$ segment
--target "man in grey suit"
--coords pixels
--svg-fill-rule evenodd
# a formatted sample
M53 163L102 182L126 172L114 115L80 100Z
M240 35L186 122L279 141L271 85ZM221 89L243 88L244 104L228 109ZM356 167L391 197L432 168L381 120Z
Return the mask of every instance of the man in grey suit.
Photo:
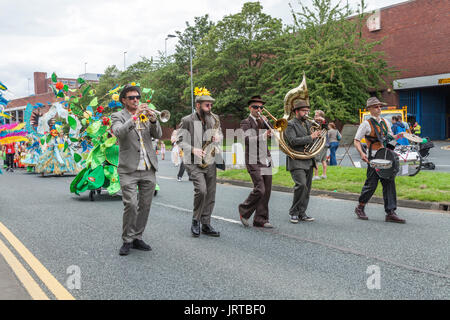
M216 165L214 157L210 158L206 167L202 167L202 162L206 155L206 153L202 148L205 143L209 141L213 141L211 145L217 144L221 140L222 136L219 117L211 112L212 105L215 100L209 94L195 97L196 112L182 118L180 128L178 134L178 143L184 154L183 161L190 178L193 182L194 186L194 200L193 217L191 229L193 237L199 237L201 233L218 238L221 234L211 226L211 215L215 204L216 182Z
M119 142L119 160L118 171L122 193L122 198L124 206L123 225L123 231L122 235L123 245L120 250L119 255L128 255L131 248L150 252L151 247L141 239L147 223L156 182L155 173L158 169L157 157L151 141L152 137L158 140L162 134L162 130L154 112L145 104L140 104L141 91L139 87L126 85L119 96L120 101L125 108L121 111L112 114L112 130ZM149 121L141 122L140 118L141 114L147 114Z
M286 168L291 174L292 178L295 183L293 201L289 213L291 217L290 220L291 223L297 223L301 221L309 222L315 219L307 216L306 212L309 200L313 174L313 169L316 165L314 159L296 160L286 156ZM284 134L285 139L291 148L297 151L304 151L305 145L309 144L320 135L320 131L311 132L311 123L306 118L310 110L309 100L298 99L294 103L293 112L295 112L295 117L288 122L288 126Z

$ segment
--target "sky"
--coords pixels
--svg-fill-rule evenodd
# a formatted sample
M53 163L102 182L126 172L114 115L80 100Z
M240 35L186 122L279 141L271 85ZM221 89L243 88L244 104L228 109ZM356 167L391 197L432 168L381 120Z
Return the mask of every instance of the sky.
M86 71L90 73L103 73L108 66L115 65L122 71L124 67L124 56L126 67L140 60L142 56L157 58L158 51L165 52L166 36L185 29L187 21L193 24L194 17L209 14L211 20L215 22L227 15L239 13L246 0L169 0L163 1L141 0L0 0L0 81L10 89L5 95L8 100L34 94L33 72L47 72L49 77L53 71L60 77L75 78ZM264 12L282 20L286 24L292 24L292 17L289 2L295 8L299 8L299 1L306 5L312 0L260 0ZM365 0L368 11L400 3L406 0ZM167 40L167 55L173 54L177 40L173 38ZM348 0L349 4L355 9L360 0Z

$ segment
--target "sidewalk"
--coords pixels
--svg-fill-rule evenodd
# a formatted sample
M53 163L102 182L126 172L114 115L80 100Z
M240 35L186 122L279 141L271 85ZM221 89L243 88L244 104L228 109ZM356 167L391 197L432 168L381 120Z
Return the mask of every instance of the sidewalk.
M0 300L30 300L31 298L15 275L13 271L0 254Z

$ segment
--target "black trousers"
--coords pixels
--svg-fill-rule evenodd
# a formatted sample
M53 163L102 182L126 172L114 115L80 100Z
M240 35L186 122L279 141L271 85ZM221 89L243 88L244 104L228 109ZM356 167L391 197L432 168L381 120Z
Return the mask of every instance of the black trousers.
M295 184L294 189L294 193L292 205L288 213L292 216L298 216L301 218L306 216L306 212L308 205L310 197L310 193L312 184L313 172L313 167L311 167L307 170L303 169L297 169L290 172L292 178Z
M363 187L359 198L359 202L364 204L368 203L376 190L378 185L378 181L380 181L382 185L383 191L384 206L386 213L392 210L396 210L397 206L397 202L395 181L395 177L392 179L383 179L378 176L374 168L368 167L367 172L367 178Z
M6 163L8 167L9 168L13 169L14 165L14 154L6 154L5 164Z
M178 174L177 173L177 178L182 178L184 174L185 170L185 166L183 160L181 160L181 162Z

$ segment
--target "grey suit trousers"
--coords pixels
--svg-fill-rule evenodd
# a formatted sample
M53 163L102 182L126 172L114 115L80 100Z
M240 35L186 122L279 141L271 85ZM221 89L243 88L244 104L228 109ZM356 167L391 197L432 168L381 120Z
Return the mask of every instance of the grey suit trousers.
M309 201L312 182L313 172L313 166L308 170L302 169L298 169L290 171L292 178L295 183L294 190L293 203L288 213L292 216L297 216L302 217L306 216L306 212L308 205Z
M194 188L194 200L193 219L199 221L203 224L210 224L211 216L215 204L216 184L216 166L214 162L206 168L201 168L197 165L193 164L185 164L186 170L188 171L189 175L193 182Z
M150 170L144 171L137 171L130 173L125 173L119 174L122 193L122 200L124 205L123 228L122 238L124 243L129 243L136 239L142 240L142 235L147 224L149 214L156 183L155 169L151 168Z

